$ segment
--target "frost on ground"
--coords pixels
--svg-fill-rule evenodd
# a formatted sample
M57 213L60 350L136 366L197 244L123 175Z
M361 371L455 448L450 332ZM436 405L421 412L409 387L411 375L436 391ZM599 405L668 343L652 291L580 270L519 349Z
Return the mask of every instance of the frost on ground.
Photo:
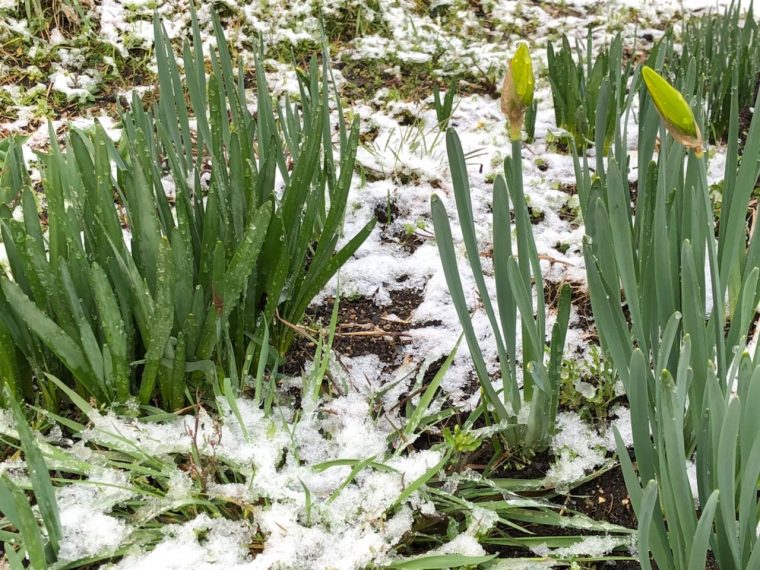
M692 12L725 8L729 0L691 0L687 3L623 0L602 3L583 0L534 3L509 0L491 0L479 3L479 12L464 0L448 0L425 5L413 0L319 0L314 2L226 0L218 5L229 41L246 63L251 63L254 39L259 34L269 50L287 62L290 49L300 53L311 51L319 44L321 16L327 32L339 37L333 56L344 63L356 62L376 68L390 80L417 68L443 76L465 74L471 82L481 76L498 75L509 47L521 38L543 48L547 38L556 39L561 31L584 31L589 24L596 28L596 40L606 39L615 31L621 31L626 39L659 37L670 22L678 23L677 15L683 8ZM39 118L52 106L55 112L73 102L96 104L98 98L124 89L133 76L142 82L153 68L145 53L151 49L154 13L159 13L170 36L179 40L190 31L190 15L187 2L175 0L157 3L150 0L100 0L89 9L65 10L70 2L60 2L64 8L38 32L41 22L27 19L24 2L0 1L0 45L12 46L7 65L0 63L0 102L7 101L7 113L16 115L45 101L36 112ZM198 3L197 16L203 36L212 35L211 3Z
M221 519L212 519L204 513L189 522L179 525L167 525L164 529L165 538L149 553L129 553L115 568L126 570L138 570L146 568L176 569L197 568L201 569L220 568L244 568L243 564L248 556L248 544L253 536L252 529L248 524Z
M360 567L388 551L410 527L412 517L404 510L387 522L383 514L402 490L404 481L412 481L440 459L436 453L426 453L386 463L391 472L364 471L345 487L339 490L350 472L350 466L335 466L316 473L312 466L333 459L364 459L375 456L382 462L389 428L376 425L368 418L366 402L351 396L335 400L293 423L285 419L292 412L283 409L283 422L270 420L248 402L239 402L245 428L249 435L248 442L241 427L231 415L224 417L221 428L203 424L203 433L192 436L198 441L214 441L213 429L222 429L212 453L219 459L233 461L241 468L250 463L252 469L239 499L247 503L274 500L272 506L262 508L254 519L264 546L253 562L244 557L237 562L251 568L267 568L277 560L289 567ZM155 434L157 440L189 443L180 429L172 434ZM333 549L342 543L354 545L349 549ZM311 495L311 506L307 512L306 492ZM329 560L340 551L340 560ZM214 562L201 557L197 563Z

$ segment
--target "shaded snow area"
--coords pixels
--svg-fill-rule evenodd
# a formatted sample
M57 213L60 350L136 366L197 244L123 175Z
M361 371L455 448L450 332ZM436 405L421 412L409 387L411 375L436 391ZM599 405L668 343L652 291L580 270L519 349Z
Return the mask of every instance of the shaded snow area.
M401 428L400 401L412 392L411 405L420 402L416 383L427 366L452 352L461 331L440 264L430 216L430 196L438 194L449 213L464 289L481 349L491 372L498 371L496 345L468 266L457 219L444 135L439 130L431 96L405 101L389 86L398 82L407 64L428 64L439 78L479 69L500 81L517 39L530 41L537 79L538 114L534 142L523 146L525 191L546 282L555 285L568 281L581 292L585 286L581 223L571 156L557 152L552 144L557 131L546 72L546 44L564 32L582 39L591 25L598 46L620 30L628 46L646 52L671 24L680 25L680 10L699 13L728 4L725 0L515 2L439 0L432 5L454 7L447 23L432 10L420 15L414 0L222 1L226 33L246 66L252 62L251 39L257 31L270 49L296 48L319 37L319 12L329 21L362 12L353 34L337 46L335 80L340 89L350 88L355 79L340 70L354 60L371 69L382 62L382 88L366 97L344 102L361 120L362 144L347 209L344 237L348 241L377 211L393 211L314 301L315 306L335 296L372 299L381 311L393 313L392 293L402 290L420 292L421 302L411 314L407 339L396 362L386 364L375 354L334 359L329 371L349 388L338 396L314 402L304 395L298 410L281 406L267 415L249 399L218 400L220 412L211 416L204 410L166 422L140 421L110 412L91 411L73 441L49 435L39 441L49 463L82 475L82 480L57 488L63 535L59 560L64 563L119 554L124 556L106 567L117 569L236 569L351 570L388 564L400 557L395 550L420 515L436 516L436 507L416 490L397 505L398 496L431 470L440 471L443 451L394 448ZM187 1L101 0L93 5L92 24L108 55L89 57L54 29L47 46L53 61L22 86L0 85L13 100L0 135L29 134L23 149L31 169L48 138L48 125L29 98L51 89L71 105L95 101L108 89L114 97L130 95L117 81L119 59L134 57L152 44L152 11L157 8L171 36L178 38L190 28ZM494 291L493 267L489 255L492 226L492 184L511 148L496 92L457 95L450 125L457 129L466 157L475 220L488 289ZM562 490L608 464L615 448L612 425L627 445L631 444L630 411L620 405L609 411L610 424L588 422L572 411L559 413L544 485ZM464 415L478 404L480 396L466 343L462 342L430 411L453 407ZM499 522L493 511L472 507L466 530L448 538L433 554L486 555L478 538ZM539 543L532 549L538 558L603 557L619 546L629 546L629 538L592 536L559 550ZM581 370L590 370L592 336L576 305L572 308L565 355ZM99 120L115 141L121 136L114 111L96 104L76 115L55 117L51 126L60 135L68 123L84 129ZM26 20L13 18L16 2L0 0L0 41L30 34ZM292 68L272 58L266 61L270 84L278 94L298 91ZM710 150L709 182L721 181L725 157L721 148ZM26 465L11 459L0 464L0 472L27 485ZM204 504L203 514L179 523L166 513ZM595 401L597 387L579 380L574 384L583 402ZM203 3L197 14L205 37L211 35L210 3ZM209 516L208 503L229 505L237 517ZM551 568L553 561L538 559L498 568ZM14 434L10 415L0 409L0 434ZM154 522L162 531L146 544L144 528ZM453 490L459 475L437 474ZM289 387L301 393L303 379L293 378ZM125 504L140 504L136 512L125 517ZM635 104L628 133L637 133ZM128 89L143 93L151 87L134 85ZM0 76L10 71L0 60ZM0 263L8 262L0 245ZM479 26L485 16L491 27Z

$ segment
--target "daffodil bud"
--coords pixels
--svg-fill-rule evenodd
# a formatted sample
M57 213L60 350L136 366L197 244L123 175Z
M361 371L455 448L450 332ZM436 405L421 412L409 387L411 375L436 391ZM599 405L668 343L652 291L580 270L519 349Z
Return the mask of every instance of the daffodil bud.
M534 91L534 79L531 59L527 43L521 42L518 47L508 65L506 75L503 83L501 95L501 108L508 120L511 140L520 140L525 113L532 103Z
M701 156L703 151L703 138L690 107L680 92L672 86L660 75L648 66L644 66L642 73L646 85L652 99L668 131L673 138L687 148L694 151L697 156Z

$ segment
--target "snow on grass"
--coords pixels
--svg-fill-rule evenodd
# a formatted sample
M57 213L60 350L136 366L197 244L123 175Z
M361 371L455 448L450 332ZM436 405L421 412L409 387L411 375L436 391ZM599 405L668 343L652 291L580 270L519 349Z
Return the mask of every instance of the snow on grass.
M466 530L449 541L439 548L430 553L433 554L454 554L466 556L484 556L488 554L480 544L478 538L486 533L498 523L498 517L495 512L486 509L476 508L470 514L470 521Z
M477 537L467 533L463 533L458 535L440 548L430 554L454 554L466 556L483 556L487 555L486 551L480 544Z
M677 29L682 4L674 1L640 3L626 0L604 3L586 1L531 3L497 0L481 3L477 12L464 0L435 3L426 8L413 0L378 2L371 0L324 0L308 3L285 0L227 0L218 6L229 42L247 65L252 62L253 38L259 34L270 52L287 61L291 49L299 53L312 52L319 43L322 16L326 30L336 38L333 54L337 61L386 66L388 71L406 66L439 76L466 75L469 82L498 79L510 48L520 39L528 39L537 49L534 56L544 61L545 42L558 40L559 34L593 27L597 46L620 30L629 48L643 37L657 39L671 20ZM23 81L17 100L47 100L47 86L54 85L72 99L88 99L94 91L107 93L133 72L142 82L151 83L144 73L152 68L146 55L152 45L154 11L161 15L168 34L178 42L190 34L190 15L187 3L178 0L156 3L149 0L102 0L77 20L80 26L58 28L54 19L48 30L35 35L22 10L13 1L0 11L0 39L12 45L22 41L28 59L22 72L35 82ZM211 4L203 3L197 8L201 33L209 46L214 44L211 20ZM688 11L725 7L729 1L691 0ZM71 79L83 71L84 59L89 67L84 74L92 79L85 88ZM81 51L84 58L71 58L62 54ZM107 72L108 77L96 77L94 71ZM403 82L406 69L397 74ZM36 82L43 86L42 92L36 91ZM44 106L38 110L40 116L46 115Z
M56 498L60 512L63 534L59 556L60 563L72 562L114 551L128 538L132 528L123 520L107 514L115 505L127 501L135 494L130 488L129 478L127 472L106 468L93 469L86 481L56 488Z
M219 417L213 417L201 409L195 417L184 417L168 422L146 422L91 410L89 417L91 425L79 434L80 440L68 452L93 464L86 480L57 489L63 531L61 557L66 563L131 546L126 557L113 568L209 568L218 567L264 569L276 564L284 568L357 568L386 559L412 525L414 509L435 510L415 493L389 517L385 515L404 489L440 461L442 452L429 450L388 458L388 437L393 429L387 422L371 420L366 396L352 391L345 396L309 404L298 418L288 409L275 410L269 418L249 400L236 401L242 423L221 399ZM211 519L204 513L182 524L166 525L156 547L148 550L132 540L139 527L164 512L175 510L198 499L199 485L208 483L208 496L243 506L251 514L242 521ZM98 467L119 451L150 463L160 462L166 480L164 497L147 494L133 484L140 471ZM197 480L205 462L228 465L242 480L238 484ZM130 523L111 514L113 507L129 502L140 505ZM176 469L175 458L191 456L201 462L194 474ZM349 478L353 462L369 458L376 462ZM260 545L254 558L248 548L252 541ZM350 463L324 464L339 459Z
M413 521L411 511L407 508L402 509L390 519L375 528L363 521L358 519L348 526L341 526L339 532L328 531L322 526L307 527L296 520L291 509L279 505L269 510L262 518L262 529L269 537L265 548L246 568L263 570L279 566L285 568L332 568L349 570L364 567L374 561L382 560L384 555L411 527Z
M115 570L140 570L150 568L166 570L183 570L190 568L197 570L209 570L215 568L235 569L241 568L248 559L248 545L253 535L253 529L249 523L217 519L211 519L207 514L202 514L188 522L180 525L166 525L163 530L165 537L150 553L136 552L129 553L119 564L108 566Z
M563 559L581 557L600 558L610 553L617 548L624 547L629 547L631 543L631 539L627 537L605 536L590 536L584 538L571 546L556 548L550 548L545 544L536 546L531 548L533 552L540 556L559 558Z
M92 97L99 83L96 72L90 69L90 73L78 73L69 71L64 69L61 69L53 73L50 78L53 90L63 94L68 101L75 100L83 101Z

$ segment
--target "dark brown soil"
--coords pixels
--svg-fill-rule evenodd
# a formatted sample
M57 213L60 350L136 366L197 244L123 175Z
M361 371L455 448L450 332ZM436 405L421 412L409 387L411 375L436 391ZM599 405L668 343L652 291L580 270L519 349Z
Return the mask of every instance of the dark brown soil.
M596 338L596 330L594 325L591 307L591 301L586 286L579 282L569 282L565 281L561 282L545 281L544 286L544 295L547 306L556 310L560 291L562 286L566 283L571 287L571 304L575 308L578 320L574 328L579 328L585 331L589 338Z
M391 233L389 237L383 236L383 240L389 242L397 242L405 252L409 254L413 253L424 243L424 239L416 233L407 231L405 228L397 228Z
M351 357L373 354L389 367L400 362L403 346L409 342L405 333L414 327L425 326L430 323L411 323L412 314L422 301L423 295L420 289L401 289L390 292L391 304L386 307L378 307L372 299L364 297L356 299L340 299L337 325L333 348L338 354ZM295 341L282 370L286 374L295 375L301 372L306 361L313 356L314 347L307 338L301 337ZM309 328L316 329L329 326L335 300L331 296L321 304L308 310L306 316L306 323Z
M315 345L311 341L304 337L296 337L289 350L286 355L285 361L281 363L278 371L287 376L297 376L303 373L305 364L310 360L314 358Z
M629 528L636 528L637 522L627 492L624 479L620 467L615 467L595 479L572 490L570 494L565 497L560 497L563 506L582 513L597 521L604 521Z
M563 506L582 513L595 520L603 521L633 529L637 528L637 520L628 496L621 468L617 466L593 480L575 489L564 498ZM635 569L641 568L640 563L635 561L608 562L598 568ZM712 552L708 552L705 570L719 570L714 558ZM651 560L652 568L657 569L657 565Z
M385 243L398 243L407 254L413 254L424 242L424 238L417 234L416 231L411 231L397 224L392 223L403 213L394 200L388 200L390 201L377 203L373 211L374 215L381 227L381 240Z
M376 205L373 211L375 217L380 225L384 226L390 223L399 216L401 212L395 201L389 201L387 202L381 202Z

